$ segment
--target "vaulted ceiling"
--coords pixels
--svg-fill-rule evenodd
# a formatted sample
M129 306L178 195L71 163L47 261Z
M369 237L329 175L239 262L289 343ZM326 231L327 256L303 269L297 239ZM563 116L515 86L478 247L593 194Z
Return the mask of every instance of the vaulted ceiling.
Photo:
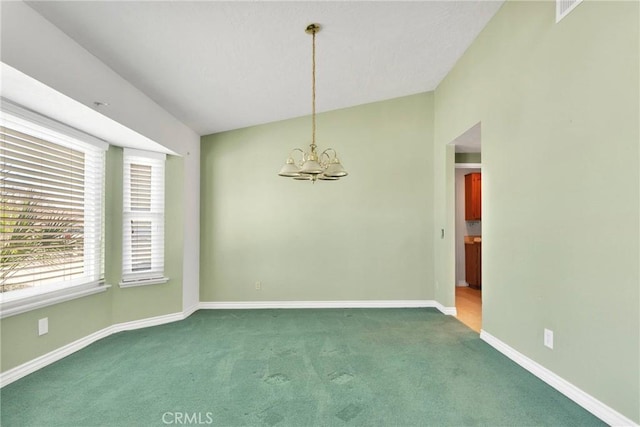
M310 22L320 23L323 29L317 36L317 105L319 111L332 110L427 91L434 90L501 5L503 1L329 2L192 2L188 1L152 2L35 1L27 3L34 9L177 118L201 135L250 126L309 114L311 107L311 37L303 31Z

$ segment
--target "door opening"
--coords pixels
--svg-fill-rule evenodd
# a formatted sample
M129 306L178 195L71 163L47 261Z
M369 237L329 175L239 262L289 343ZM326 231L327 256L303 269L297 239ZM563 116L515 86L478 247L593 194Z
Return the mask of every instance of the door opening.
M455 182L454 187L455 207L454 211L455 219L455 282L451 285L455 287L455 301L458 319L473 330L480 332L482 321L482 239L481 178L482 174L480 122L450 143L455 146Z

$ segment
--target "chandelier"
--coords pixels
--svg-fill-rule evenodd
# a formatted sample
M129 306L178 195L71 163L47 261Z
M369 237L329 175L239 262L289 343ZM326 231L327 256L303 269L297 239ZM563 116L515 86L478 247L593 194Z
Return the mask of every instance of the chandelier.
M309 180L313 182L317 180L334 181L347 175L338 158L335 150L329 147L320 154L318 154L316 142L316 73L315 50L315 41L316 33L320 31L320 25L314 23L307 26L305 32L312 35L312 141L308 152L298 148L293 149L279 173L279 176L290 177L296 180ZM298 161L294 160L294 155L300 159Z

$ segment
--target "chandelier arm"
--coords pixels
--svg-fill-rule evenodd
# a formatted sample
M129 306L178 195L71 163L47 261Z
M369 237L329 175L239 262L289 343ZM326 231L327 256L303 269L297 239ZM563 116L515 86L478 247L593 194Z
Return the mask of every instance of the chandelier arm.
M325 153L328 157L329 155L329 160L333 159L332 158L328 153L329 152L333 153L333 158L336 158L337 156L337 152L332 148L328 148L324 150L322 154L324 155Z
M295 148L290 151L289 157L293 159L293 153L297 151L301 153L301 160L299 163L295 163L295 161L294 159L294 164L296 164L299 168L302 167L303 164L306 159L305 158L305 154L306 154L302 149L298 148Z
M302 149L299 148L295 148L291 150L290 155L292 158L292 154L297 151L301 153L302 153L303 157L305 153Z
M327 150L326 150L322 152L319 158L319 161L322 167L325 168L331 161L331 157L327 152ZM326 163L322 161L325 155L327 159Z

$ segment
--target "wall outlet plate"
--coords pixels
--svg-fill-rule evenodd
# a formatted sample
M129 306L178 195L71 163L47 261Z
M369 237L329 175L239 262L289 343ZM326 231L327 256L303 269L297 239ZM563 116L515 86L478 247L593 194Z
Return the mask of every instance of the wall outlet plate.
M48 333L48 318L38 319L38 332L39 336L41 336Z
M553 331L545 328L544 331L544 345L549 348L553 350L554 342Z

